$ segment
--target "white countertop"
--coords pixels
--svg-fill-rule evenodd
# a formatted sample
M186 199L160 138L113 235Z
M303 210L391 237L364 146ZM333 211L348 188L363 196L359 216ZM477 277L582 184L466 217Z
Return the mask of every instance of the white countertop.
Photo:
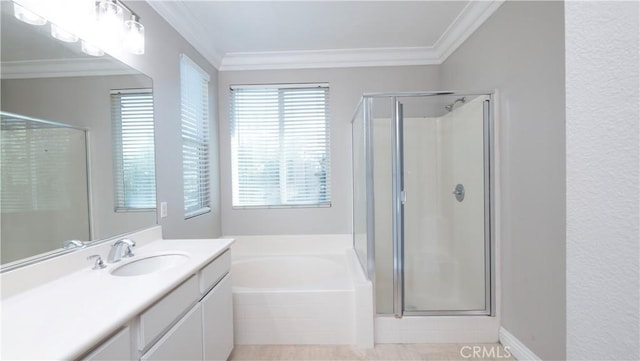
M3 360L28 359L34 360L71 359L77 358L121 327L226 250L233 243L233 239L196 239L192 240L158 240L138 248L134 248L135 256L114 264L107 264L107 269L91 270L91 264L88 260L86 268L2 300L1 306L0 355ZM170 252L189 253L189 258L186 262L168 269L144 275L123 277L113 276L108 271L125 263L148 256Z

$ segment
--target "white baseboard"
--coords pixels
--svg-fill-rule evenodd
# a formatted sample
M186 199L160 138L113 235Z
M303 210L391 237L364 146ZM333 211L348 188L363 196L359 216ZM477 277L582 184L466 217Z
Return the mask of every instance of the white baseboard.
M524 360L541 361L542 359L536 355L517 338L512 334L502 327L500 327L499 334L499 338L500 342L511 354L514 357L518 360L522 361Z

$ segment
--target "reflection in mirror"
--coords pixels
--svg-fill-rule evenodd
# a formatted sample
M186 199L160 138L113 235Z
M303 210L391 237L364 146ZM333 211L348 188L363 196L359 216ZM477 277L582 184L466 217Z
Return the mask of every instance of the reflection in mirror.
M1 234L2 246L0 256L3 264L51 251L62 246L61 240L89 240L90 235L88 211L86 140L85 131L64 125L32 119L2 112L0 116L1 128L1 150L0 165L2 170L1 207Z
M83 221L70 221L71 214L59 214L29 225L31 229L49 237L45 242L36 241L37 235L23 235L17 223L5 221L5 208L10 207L5 189L5 177L10 177L8 168L3 164L9 142L5 144L5 121L3 116L2 168L2 237L0 241L2 256L0 270L4 271L41 257L70 251L62 249L64 241L76 239L85 242L104 240L156 224L155 174L153 126L153 96L151 79L109 56L93 57L83 54L79 43L65 43L50 37L48 26L34 26L18 21L13 15L12 2L1 1L0 38L1 52L1 111L17 115L13 118L33 118L68 126L61 129L85 129L88 149L87 158L88 169L83 178L75 174L72 179L59 178L49 183L34 179L37 195L62 205L73 205L75 212L83 212ZM80 207L74 196L65 193L67 188L88 190L89 206ZM74 150L73 154L66 154L65 150L51 147L50 152L69 164L85 153ZM36 175L46 174L47 170L42 168L42 158L32 165ZM63 229L69 229L86 228L83 234L71 232L72 236L57 234ZM21 193L11 196L22 202L31 202ZM5 257L5 250L21 249L20 253ZM30 120L24 127L34 127L34 121Z

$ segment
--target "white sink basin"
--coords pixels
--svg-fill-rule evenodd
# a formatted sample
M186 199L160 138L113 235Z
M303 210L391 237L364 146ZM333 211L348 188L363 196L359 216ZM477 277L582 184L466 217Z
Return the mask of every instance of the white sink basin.
M112 270L111 274L115 276L135 276L149 274L170 268L186 262L189 257L183 254L162 254L160 255L156 255L143 258L124 264Z

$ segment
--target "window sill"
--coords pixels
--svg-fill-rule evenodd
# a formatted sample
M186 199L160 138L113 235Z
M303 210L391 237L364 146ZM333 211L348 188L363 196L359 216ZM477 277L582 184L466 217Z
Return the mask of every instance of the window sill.
M185 214L185 220L193 218L207 213L211 212L211 210L209 207L205 207L198 210L192 211Z
M117 213L127 213L146 212L156 212L156 208L117 208L113 210Z
M269 209L284 209L307 208L331 208L331 202L326 204L316 204L294 205L266 205L244 206L232 206L232 210L236 210Z

